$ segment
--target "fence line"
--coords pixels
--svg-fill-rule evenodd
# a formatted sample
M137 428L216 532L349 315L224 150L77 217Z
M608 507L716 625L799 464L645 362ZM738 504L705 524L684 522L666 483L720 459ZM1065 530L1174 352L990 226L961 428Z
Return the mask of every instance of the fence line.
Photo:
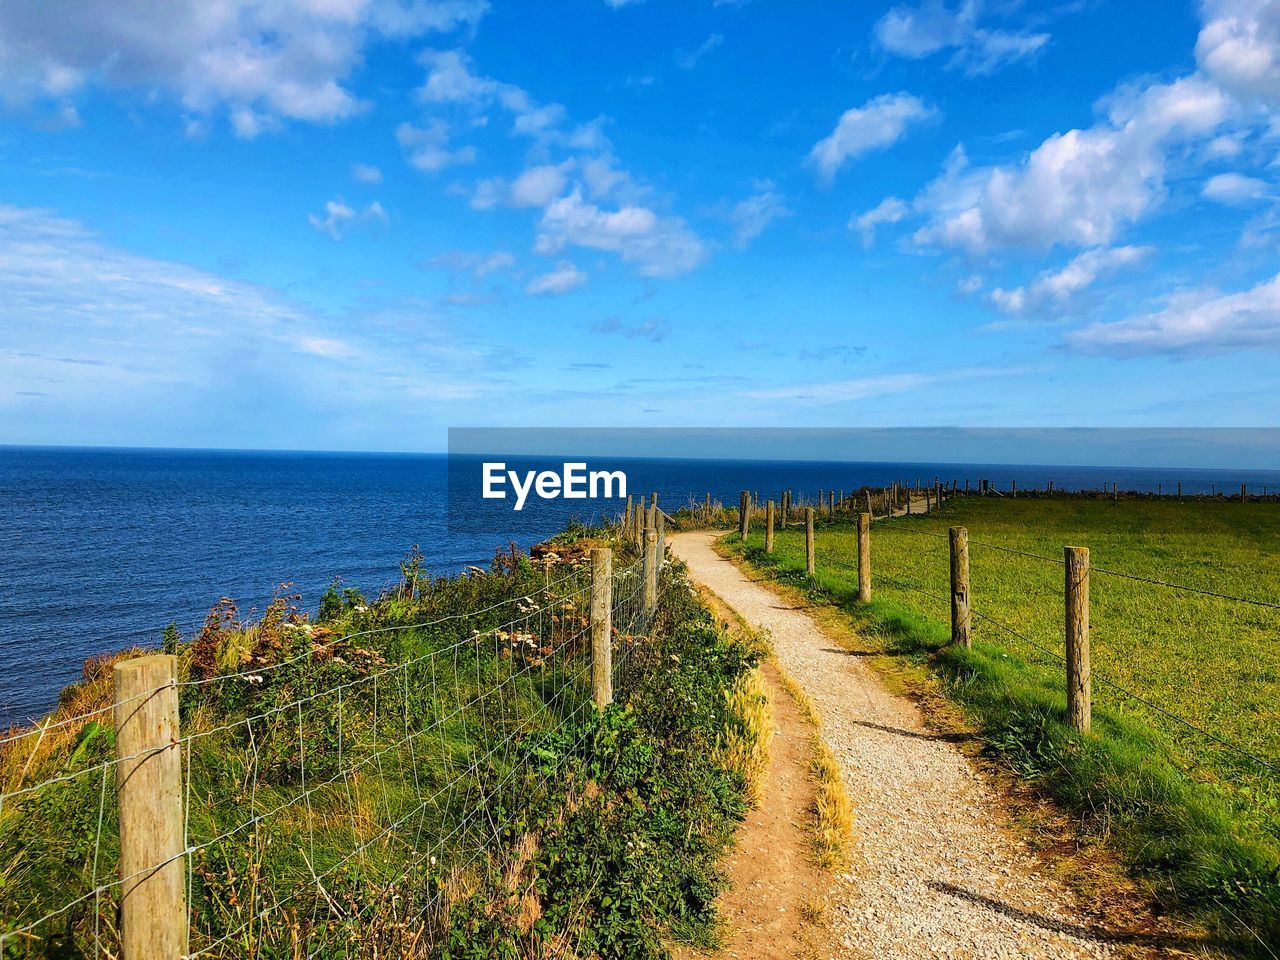
M876 579L896 588L916 593L937 602L951 606L952 638L964 635L955 622L956 617L968 614L1014 637L1063 666L1070 663L1070 635L1066 637L1068 648L1067 655L1041 643L1021 631L973 606L964 581L965 595L961 604L957 605L954 597L941 595L905 577L897 570L886 573L881 561L877 566ZM1143 696L1102 674L1094 674L1088 664L1086 619L1084 671L1104 686L1213 742L1217 745L1272 773L1280 774L1280 765L1259 755L1244 745L1215 733ZM1086 560L1088 572L1144 583L1182 592L1272 609L1280 609L1280 603L1238 596L1092 565ZM949 540L959 531L967 544L1060 566L1067 561L1004 545L969 538L963 527L953 528L946 534L903 526L894 529L907 536L918 535L940 540ZM858 572L861 580L861 565L850 562L843 555L823 557L823 566ZM870 551L870 544L863 545L863 531L858 529L858 552ZM953 553L950 558L954 586L957 581L954 568L959 558ZM893 502L895 494L887 487L883 492L887 502ZM1087 730L1088 716L1086 709L1083 724Z
M523 746L534 733L567 728L612 700L612 688L630 682L638 650L649 633L662 586L653 508L648 514L644 556L609 575L600 607L578 569L530 594L426 621L355 631L279 661L221 674L159 684L95 710L6 736L0 746L10 760L18 749L31 750L10 789L0 782L0 824L15 825L57 787L74 804L93 796L91 841L80 860L57 866L47 878L38 848L0 894L0 906L9 901L0 931L0 952L78 943L95 956L153 960L241 955L248 940L298 939L309 957L324 949L327 934L349 935L379 903L365 903L356 911L341 903L352 870L372 875L383 892L426 870L429 896L415 905L417 921L428 923L450 894L449 880L489 856L502 828L488 809L522 778L532 777L544 790L591 736L589 725L548 764ZM41 776L39 754L51 730L83 724L114 709L118 717L145 712L158 697L182 695L185 722L198 716L223 681L227 696L260 709L100 762ZM123 869L125 847L138 831L117 830L112 794L120 793L120 816L126 818L123 771L147 768L177 750L180 840L177 848L132 870ZM513 605L518 616L392 664L352 642L379 634L425 632ZM156 882L176 862L185 866L181 883L191 919L122 912L122 930L111 907ZM165 949L145 951L134 934L139 924L153 926ZM192 947L170 950L162 927L192 938ZM278 918L293 917L292 935ZM236 808L249 815L225 822ZM122 868L105 875L118 857Z

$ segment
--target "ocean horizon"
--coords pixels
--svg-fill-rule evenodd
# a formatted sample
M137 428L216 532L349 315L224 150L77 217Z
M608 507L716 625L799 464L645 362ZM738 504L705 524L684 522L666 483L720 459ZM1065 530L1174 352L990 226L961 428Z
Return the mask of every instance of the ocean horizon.
M226 595L245 613L262 609L285 582L311 611L332 579L373 594L396 583L399 561L417 544L431 575L451 575L487 561L513 541L523 549L563 528L572 519L591 522L620 513L623 500L590 509L580 501L543 501L504 530L495 529L491 518L448 509L448 460L444 453L211 450L102 447L0 446L0 543L5 548L0 599L0 723L24 723L50 710L64 686L79 679L85 658L133 646L155 646L170 621L188 638L196 634L210 606ZM990 480L999 490L1041 488L1051 479L1059 490L1092 489L1115 483L1123 490L1171 493L1180 481L1186 494L1237 492L1242 481L1254 492L1280 492L1280 471L1012 464L648 458L590 458L625 468L633 494L656 492L669 511L710 497L732 505L743 488L769 498L788 488L799 497L894 482Z

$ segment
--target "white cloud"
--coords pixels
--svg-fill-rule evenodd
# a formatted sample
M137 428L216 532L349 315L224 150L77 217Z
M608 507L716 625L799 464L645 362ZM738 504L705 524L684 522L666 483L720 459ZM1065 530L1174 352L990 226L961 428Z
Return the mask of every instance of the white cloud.
M318 313L270 288L109 246L80 224L41 210L0 205L0 316L6 317L0 361L0 419L13 442L37 442L56 428L73 442L181 444L190 440L193 428L209 445L316 445L328 441L365 447L407 396L446 400L508 394L512 383L501 372L520 360L509 348L488 346L469 337L467 328L444 327L432 304L406 299L383 303L367 299L356 316ZM282 415L269 423L252 415L267 405ZM326 423L323 431L308 433L307 420ZM235 390L227 390L228 370L235 370ZM392 442L390 433L375 442Z
M532 296L560 295L584 286L587 281L587 274L579 270L570 261L561 261L554 270L532 279L526 287L526 293Z
M1124 356L1155 354L1196 354L1254 348L1280 349L1280 274L1246 291L1225 295L1213 290L1189 291L1172 296L1164 310L1116 322L1094 324L1067 336L1068 343L1083 352Z
M477 279L481 279L489 274L514 267L516 259L510 252L501 250L490 253L458 250L450 250L442 253L426 261L426 266L455 273L470 272Z
M358 182L368 184L379 184L383 179L381 170L376 166L358 162L352 164L351 169L352 178Z
M887 148L896 142L912 124L916 124L935 116L935 111L916 97L906 92L878 96L860 107L847 110L841 117L831 135L815 144L809 155L810 162L814 164L822 178L829 182L845 162L876 150Z
M497 105L512 115L512 132L540 139L551 137L568 116L561 104L540 104L523 88L475 73L471 58L461 50L427 50L420 53L419 60L427 69L426 80L417 92L419 99L427 104L445 104L468 107L477 112ZM566 140L583 133L580 129L561 138Z
M323 217L313 214L308 214L308 219L312 227L329 236L336 241L341 239L342 231L356 216L356 211L341 200L330 200L325 203L325 212Z
M363 106L345 83L362 61L365 44L376 39L414 39L433 31L447 31L478 20L488 5L484 0L318 0L288 4L258 0L168 0L162 3L121 3L110 0L82 0L70 16L65 6L34 0L14 0L0 5L0 99L12 106L50 100L65 103L89 86L147 94L157 91L175 98L185 110L200 117L224 108L238 136L252 137L284 120L332 122L352 115Z
M848 402L920 389L933 385L1005 375L1014 375L1029 372L1024 368L960 368L933 372L913 372L875 375L823 383L804 383L784 387L747 391L745 396L760 400L788 400L809 405L824 405Z
M649 319L630 325L617 316L612 316L593 324L592 329L596 333L619 336L629 339L642 339L657 343L666 338L672 330L668 321L662 318Z
M1196 56L1201 69L1231 93L1246 101L1258 101L1274 109L1280 109L1280 5L1273 0L1203 0L1204 24L1197 39Z
M692 70L702 58L719 47L723 42L724 38L722 34L712 33L703 43L693 50L680 54L677 60L678 66L684 70Z
M454 149L449 146L450 134L448 125L442 119L436 118L421 127L405 122L396 128L396 139L407 152L408 163L424 173L435 173L450 166L472 164L476 159L476 149L469 145Z
M569 125L566 111L559 104L541 105L523 89L476 73L469 58L460 51L426 51L420 56L429 73L418 95L426 103L447 104L483 111L496 107L514 115L512 133L531 136L536 142L529 155L536 160L512 180L501 176L486 177L475 184L469 202L474 209L491 209L501 205L542 209L534 249L553 256L570 244L614 253L649 277L672 277L692 270L706 257L706 246L681 217L656 213L646 197L651 192L617 164L600 119L576 126ZM422 128L403 125L402 143L410 137L431 147L448 140L448 128L438 119ZM446 162L468 162L474 159L474 151L463 157L443 146ZM559 161L547 159L566 152L570 155Z
M729 220L733 227L733 243L738 249L743 249L762 233L770 223L776 219L790 215L790 211L771 180L762 180L754 183L755 193L733 205L728 214Z
M1227 205L1244 205L1267 198L1271 192L1270 186L1262 180L1232 172L1211 176L1202 187L1202 194L1207 198Z
M916 242L979 254L996 247L1050 248L1055 245L1092 246L1109 243L1121 227L1139 219L1159 203L1165 192L1166 152L1175 145L1211 135L1230 114L1233 106L1219 88L1196 75L1138 90L1125 90L1109 99L1106 119L1087 129L1076 129L1049 137L1020 164L971 168L962 149L955 150L943 173L914 202L928 220L915 234Z
M539 253L554 254L569 244L612 252L625 261L636 265L642 275L654 277L673 277L694 269L706 256L705 246L679 217L661 217L650 208L631 205L608 211L584 199L576 187L571 193L554 201L544 210L535 247Z
M512 183L510 189L510 202L514 207L545 207L563 193L567 179L566 174L569 164L545 164L531 167L522 172Z
M881 224L891 224L899 222L906 217L909 209L901 199L893 196L885 198L874 208L851 218L848 229L857 229L861 232L864 246L870 248L874 243L876 227Z
M981 28L978 24L980 4L977 0L964 0L954 11L942 0L927 0L921 4L894 6L877 22L874 29L877 40L885 50L902 57L919 59L947 49L956 51L948 66L960 68L970 75L988 75L1003 66L1032 57L1049 42L1049 34Z
M994 304L1007 313L1022 314L1030 310L1058 310L1065 306L1074 295L1092 285L1100 276L1140 262L1152 252L1151 247L1129 245L1112 248L1095 248L1079 254L1058 271L1043 271L1029 287L1018 287L1008 291L996 287L989 296Z
M327 201L324 208L324 215L308 214L308 221L312 227L336 241L340 241L347 227L362 219L386 222L386 213L378 201L371 202L363 211L357 211L340 198Z

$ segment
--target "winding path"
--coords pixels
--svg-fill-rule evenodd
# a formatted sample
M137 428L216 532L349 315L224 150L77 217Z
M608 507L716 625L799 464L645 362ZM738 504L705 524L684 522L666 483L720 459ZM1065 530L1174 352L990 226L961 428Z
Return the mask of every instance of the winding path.
M824 738L841 765L854 806L857 858L832 893L829 913L848 957L901 958L1105 958L1132 955L1074 907L1071 895L1059 882L1039 871L1037 860L1004 822L999 799L953 744L928 731L913 703L888 692L868 666L832 641L803 610L793 607L713 551L714 533L680 533L669 540L671 551L688 565L691 577L709 588L753 626L769 633L778 661L807 690L822 718Z

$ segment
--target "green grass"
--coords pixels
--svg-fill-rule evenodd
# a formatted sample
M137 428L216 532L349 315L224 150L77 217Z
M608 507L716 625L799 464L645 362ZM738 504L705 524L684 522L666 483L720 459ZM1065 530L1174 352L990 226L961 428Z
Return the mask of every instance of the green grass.
M284 597L255 624L240 623L227 605L190 644L168 637L186 684L179 693L183 735L194 738L183 756L191 863L192 947L216 957L510 957L544 955L661 958L669 941L712 943L718 930L714 902L722 882L717 863L746 809L746 781L725 757L725 738L743 727L726 694L754 664L755 653L716 626L674 564L666 567L660 608L645 637L615 636L615 704L601 713L591 703L586 569L570 560L548 573L522 556L501 555L488 572L430 582L412 561L406 568L419 588L366 602L357 594L327 596L322 624L307 623ZM116 867L114 737L109 714L0 747L0 934L20 927L114 879ZM111 885L34 930L5 942L3 957L80 957L116 951L116 889ZM92 661L84 683L66 691L55 722L110 702L110 670ZM615 593L616 628L635 610L630 579ZM487 632L520 616L529 611L514 631ZM574 553L573 536L557 538L563 554ZM428 620L431 627L387 630ZM632 560L623 550L614 573Z
M936 514L876 522L872 530L873 602L856 603L856 533L846 521L827 524L817 530L817 574L811 582L804 574L803 530L778 531L774 555L763 554L761 529L753 530L745 551L752 560L845 606L884 650L930 664L982 726L986 740L1013 768L1080 813L1087 830L1109 837L1168 903L1203 915L1261 951L1249 928L1269 943L1280 943L1280 776L1239 751L1280 767L1280 611L1106 575L1100 568L1273 603L1280 597L1280 567L1273 558L1280 539L1280 505L1204 501L974 498L957 499ZM1091 549L1091 630L1095 730L1084 738L1066 727L1063 666L1063 568L1060 562L1065 544ZM949 648L948 526L969 529L972 603L975 612L972 651ZM1116 688L1132 691L1158 710L1134 700ZM1038 555L1040 559L999 551L996 546Z

